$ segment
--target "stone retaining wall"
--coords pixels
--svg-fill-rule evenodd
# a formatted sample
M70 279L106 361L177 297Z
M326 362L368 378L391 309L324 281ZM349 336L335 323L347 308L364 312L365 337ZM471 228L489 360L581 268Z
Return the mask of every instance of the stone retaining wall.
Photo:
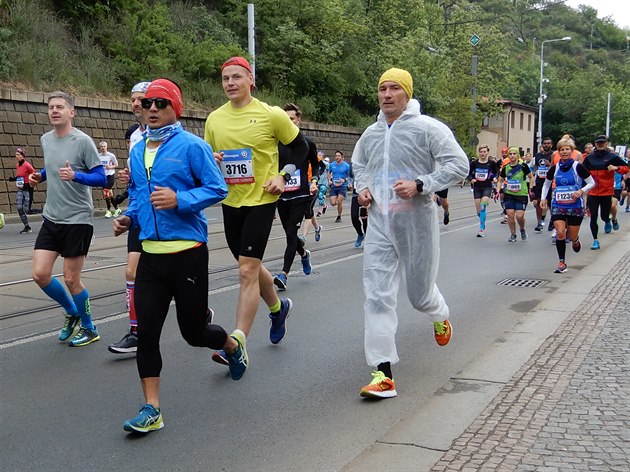
M43 157L40 141L41 135L51 129L47 115L47 93L14 90L0 87L0 156L1 160L0 189L0 211L6 214L17 213L15 205L15 182L9 182L8 178L15 175L15 148L20 146L25 149L28 161L38 170L43 167ZM125 165L128 155L124 138L125 131L134 121L127 102L85 97L75 97L76 114L73 122L75 126L92 137L97 145L102 140L107 141L109 151L116 155L121 166ZM349 161L355 144L363 130L362 129L303 122L302 129L327 155L332 156L335 150L342 150ZM181 122L187 130L202 137L207 111L193 110L184 110ZM33 209L41 209L44 203L46 183L35 188ZM95 188L92 193L95 209L105 208L101 190ZM122 186L116 182L115 193L122 192Z

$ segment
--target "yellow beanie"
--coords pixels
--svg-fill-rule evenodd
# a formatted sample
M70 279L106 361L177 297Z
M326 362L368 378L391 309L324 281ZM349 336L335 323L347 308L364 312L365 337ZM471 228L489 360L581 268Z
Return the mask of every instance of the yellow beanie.
M508 153L513 152L515 152L520 158L520 151L518 147L513 146L508 149Z
M413 80L409 72L405 70L396 68L391 68L383 73L379 80L378 86L380 87L383 82L390 81L394 82L400 85L406 93L409 99L411 98L413 93Z

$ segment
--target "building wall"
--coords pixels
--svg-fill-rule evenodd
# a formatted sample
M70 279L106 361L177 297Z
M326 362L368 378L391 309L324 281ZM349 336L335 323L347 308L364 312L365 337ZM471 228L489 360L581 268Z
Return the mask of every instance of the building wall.
M493 117L487 117L485 122L478 134L479 143L488 145L490 149L490 156L500 156L500 152L503 147L515 146L520 148L523 154L528 151L535 154L535 146L534 142L536 123L536 113L526 108L522 108L516 105L505 105L504 112L500 115ZM522 120L522 130L521 127L521 118Z
M50 130L47 113L47 94L40 92L28 92L0 87L0 213L18 213L15 204L15 182L9 182L8 178L15 175L15 148L19 146L25 149L28 161L38 170L43 167L43 155L40 143L40 136ZM125 166L128 155L124 138L125 131L134 122L129 103L122 101L116 101L85 97L75 97L75 117L73 124L94 139L96 145L103 140L108 143L108 150L116 155L121 166ZM302 128L306 135L316 142L319 149L332 156L336 150L342 150L349 161L356 142L362 133L362 129L303 122ZM181 122L188 131L202 137L208 111L192 110L184 110ZM33 208L44 208L46 183L36 186ZM101 190L93 189L92 193L95 209L105 208ZM123 192L122 186L116 182L115 193Z

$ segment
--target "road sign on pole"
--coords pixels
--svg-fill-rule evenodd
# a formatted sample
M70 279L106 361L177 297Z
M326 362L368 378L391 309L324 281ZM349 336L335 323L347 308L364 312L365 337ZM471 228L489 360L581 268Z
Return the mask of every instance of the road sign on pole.
M476 46L480 43L481 39L477 34L473 34L469 39L469 42L473 45L471 46Z

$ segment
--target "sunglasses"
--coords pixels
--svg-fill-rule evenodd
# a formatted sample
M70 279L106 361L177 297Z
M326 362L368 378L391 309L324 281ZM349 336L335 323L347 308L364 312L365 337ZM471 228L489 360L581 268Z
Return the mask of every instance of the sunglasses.
M154 103L157 109L164 109L171 105L171 101L167 99L163 98L141 98L141 105L143 109L150 109Z

